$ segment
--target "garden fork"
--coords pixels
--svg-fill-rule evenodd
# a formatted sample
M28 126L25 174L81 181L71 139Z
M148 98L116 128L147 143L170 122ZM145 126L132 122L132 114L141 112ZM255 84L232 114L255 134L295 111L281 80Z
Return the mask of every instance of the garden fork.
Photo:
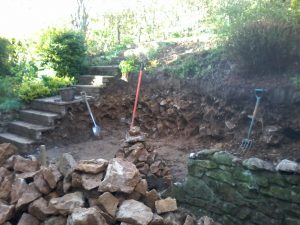
M243 150L247 150L251 148L252 146L253 141L250 138L252 131L255 120L257 113L259 104L262 97L262 93L265 91L262 89L255 89L256 103L251 119L250 127L249 127L248 131L247 136L246 138L242 140L242 143L240 147Z

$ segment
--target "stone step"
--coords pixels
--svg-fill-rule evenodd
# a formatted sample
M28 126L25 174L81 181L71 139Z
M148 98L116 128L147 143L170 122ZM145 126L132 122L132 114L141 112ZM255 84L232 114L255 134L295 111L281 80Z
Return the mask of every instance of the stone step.
M75 85L76 89L76 94L80 94L80 92L85 91L88 96L98 97L100 94L100 90L104 87L106 86L104 85L100 86L86 85Z
M92 74L100 74L102 75L109 74L113 76L117 76L121 74L120 70L118 65L111 65L109 66L93 66L89 68L89 73Z
M29 152L33 150L36 145L37 147L37 142L31 139L20 136L15 134L9 133L0 133L0 143L11 143L15 145L21 153Z
M74 106L74 105L78 104L82 101L82 97L80 96L75 96L75 99L72 101L67 101L69 102L62 101L60 96L54 96L50 97L38 99L33 100L31 104L31 108L35 110L46 111L60 114L62 116L66 114L68 110L72 109Z
M114 76L102 75L82 75L78 77L79 81L79 85L87 85L100 86L107 83L112 79L114 78Z
M22 121L14 121L8 124L8 132L22 136L32 139L36 140L40 140L42 135L42 132L49 130L54 129L54 127L48 126L39 125L26 122Z
M55 113L42 111L36 110L21 110L20 113L20 119L27 122L37 124L48 126L53 126L55 125L55 121L61 117L59 114Z

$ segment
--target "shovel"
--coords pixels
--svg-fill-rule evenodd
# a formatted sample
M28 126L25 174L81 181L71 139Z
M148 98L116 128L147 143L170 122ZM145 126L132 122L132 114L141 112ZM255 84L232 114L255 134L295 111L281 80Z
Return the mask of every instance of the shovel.
M253 143L253 142L250 138L252 131L255 120L257 113L259 104L262 97L262 93L265 91L262 89L255 89L256 103L253 113L251 117L251 121L250 126L248 130L247 136L246 138L242 140L242 143L240 147L243 150L247 150L251 148Z
M87 100L86 92L82 91L84 92L81 92L81 96L82 96L86 104L90 115L93 123L94 125L92 129L94 136L99 136L101 132L101 130L100 126L97 125L95 121L94 117L91 111L89 104Z

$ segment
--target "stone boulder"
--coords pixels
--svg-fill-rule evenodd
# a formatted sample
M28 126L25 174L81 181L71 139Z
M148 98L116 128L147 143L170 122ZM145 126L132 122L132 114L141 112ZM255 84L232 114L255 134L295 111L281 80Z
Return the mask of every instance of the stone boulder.
M28 208L28 211L30 214L43 221L47 219L49 216L57 214L57 210L52 206L51 205L49 206L48 202L43 198L41 197L30 204Z
M21 196L18 200L16 205L16 209L18 209L32 202L42 196L41 195L41 194L37 189L34 184L35 183L29 183L31 184L26 184L25 189Z
M258 158L252 157L254 158L251 158L247 159L242 162L243 166L251 170L261 170L274 171L275 169L272 163L268 162Z
M9 158L16 153L17 149L16 146L13 145L9 143L3 143L1 144L0 145L0 165L1 167L3 163Z
M14 160L14 171L19 172L33 172L39 170L39 165L40 167L39 161L35 158L37 157L32 156L28 156L28 158L25 158L21 156L17 155Z
M110 215L110 216L115 217L116 213L119 203L119 199L114 196L109 192L105 192L97 199L97 203L102 210Z
M43 167L41 171L42 171L43 177L51 189L54 189L56 186L58 181L62 179L62 174L61 174L56 166L52 164L48 167Z
M82 174L81 177L81 183L82 187L86 190L91 190L100 186L102 178L103 178L103 174L101 173L97 174Z
M177 210L177 204L176 199L168 198L164 199L155 201L155 208L157 213L160 214L168 212L172 212Z
M153 214L151 209L142 203L135 200L127 200L123 201L118 210L116 219L121 222L125 222L134 225L148 225L152 219L153 218Z
M62 197L54 198L51 199L50 202L49 206L53 206L61 215L66 215L72 213L72 212L75 208L82 207L84 204L83 194L80 192L73 192L75 193L70 193L63 196Z
M81 160L79 161L77 166L75 169L75 170L80 171L86 173L90 173L97 174L106 170L108 163L108 161L104 159L94 159L90 160Z
M75 160L72 155L68 153L64 153L60 159L58 163L58 168L61 173L65 176L66 176L72 172L76 168L77 164Z
M0 224L2 224L6 221L10 219L14 216L15 206L13 205L8 205L4 203L3 204L0 200Z
M36 187L41 193L45 194L45 195L50 193L51 191L51 190L43 176L43 175L42 171L39 171L34 177L34 183Z
M92 208L75 208L72 213L73 214L69 215L67 222L67 225L107 225L106 221L102 215L101 214L100 210L95 207L90 207Z
M67 221L67 218L62 216L53 216L55 217L51 217L46 220L41 224L43 225L66 225Z
M23 213L21 218L18 223L18 225L40 225L39 221L36 218L29 214L25 213Z
M276 171L287 172L296 173L300 173L300 164L299 164L296 162L285 159L281 161L276 167Z
M135 188L135 187L139 182L141 178L139 172L134 164L124 160L120 158L116 158L112 159L108 166L104 180L102 182L99 187L99 191L102 192L117 192L132 193Z
M0 167L0 199L7 201L9 200L11 190L14 178L14 175L9 171L3 167Z

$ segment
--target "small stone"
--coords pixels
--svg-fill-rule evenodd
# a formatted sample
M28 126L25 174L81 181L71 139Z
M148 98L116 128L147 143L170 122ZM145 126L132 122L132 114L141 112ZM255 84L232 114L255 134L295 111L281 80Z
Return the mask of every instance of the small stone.
M58 168L54 165L50 165L49 167L45 167L42 169L43 177L46 181L50 188L52 189L56 188L57 182L62 179L62 175L59 171Z
M146 192L146 194L143 199L143 202L149 207L153 210L155 210L155 201L160 200L160 197L158 193L155 189L150 190L152 191Z
M251 170L261 170L274 171L274 167L272 163L262 160L258 158L252 157L254 158L250 158L243 161L242 165Z
M132 136L136 136L141 134L141 132L140 127L136 126L132 126L129 131L129 134Z
M168 212L172 212L177 210L177 204L176 199L169 198L165 198L167 199L159 200L155 201L155 205L156 211L159 215L160 214Z
M11 189L10 195L11 202L9 203L14 204L21 198L22 195L25 191L27 187L27 184L24 179L22 179L16 178L12 184Z
M81 172L97 174L106 170L108 163L108 161L104 159L94 159L90 160L83 160L79 161L77 166L75 170L81 171Z
M150 169L149 165L143 162L143 164L140 164L139 167L137 167L140 173L146 175L147 175Z
M126 193L131 193L140 180L140 176L139 172L134 164L119 158L116 158L112 159L108 166L104 180L101 183L98 190L101 192L114 192L118 191Z
M117 217L116 217L118 221L124 222L137 225L148 225L152 219L153 218L153 214L150 208L143 204L143 203L133 200L125 200L121 204L117 213Z
M101 181L103 177L103 173L98 173L100 174L82 174L81 177L82 187L86 190L91 190L98 187L101 183Z
M41 193L45 194L45 195L50 193L51 191L51 190L47 183L44 179L42 172L41 171L35 175L34 178L34 182L35 186Z
M29 214L25 213L23 213L21 218L18 223L18 225L40 225L39 221L36 218Z
M115 217L118 206L120 202L119 203L119 199L114 196L109 192L105 192L100 196L99 197L97 201L99 205L99 206L103 211L107 213L113 217Z
M276 171L285 172L300 173L300 164L299 164L296 162L285 159L281 161L276 167Z
M161 161L157 161L155 162L152 164L151 164L150 168L150 172L153 174L157 173L160 169Z
M67 221L67 218L66 218L62 216L54 216L56 217L51 217L46 220L45 221L42 225L66 225Z
M50 216L56 214L57 214L57 210L52 206L49 206L48 202L43 198L41 197L30 204L28 208L28 212L32 215L39 219L40 220L44 221L45 220Z
M183 225L194 225L195 223L194 219L192 219L194 218L189 215L188 214Z
M75 193L70 193L58 198L54 198L50 200L50 205L54 207L60 214L65 215L72 213L72 212L75 208L82 207L84 204L83 194L80 192L73 192Z
M82 178L80 174L76 172L73 172L71 176L71 181L72 179L71 184L71 186L75 188L82 188Z
M37 189L34 184L35 183L29 183L31 184L24 186L26 187L22 195L18 200L16 205L16 209L18 209L32 202L41 196L41 194Z
M17 152L17 150L16 146L13 145L9 143L3 143L1 144L0 145L0 165L1 167L3 163L9 158Z
M7 205L3 203L0 200L0 224L2 224L6 221L10 219L14 216L15 206L13 205Z
M148 224L151 225L165 225L164 220L163 218L155 213L154 212L153 217L150 223Z
M17 178L24 179L32 178L40 171L35 171L33 172L26 172L18 174L15 174L16 179Z
M58 170L65 176L72 172L76 168L77 164L72 155L68 153L64 153L60 159L58 163Z
M212 218L205 216L201 217L197 222L197 225L216 225L216 224Z
M72 213L73 214L69 215L67 222L67 225L107 225L105 218L101 215L100 210L99 211L96 207L92 207L90 208L75 208Z
M14 179L14 174L12 174L2 173L0 176L0 199L7 201L9 200L11 191L12 190L12 186ZM6 170L5 168L2 169ZM5 175L6 174L8 175Z
M147 181L146 179L143 179L141 180L140 181L137 185L136 184L135 191L143 195L145 195L148 190L148 186Z
M25 158L21 156L17 155L15 158L14 163L14 170L18 172L33 172L39 170L39 161L33 156L29 156L29 158Z

